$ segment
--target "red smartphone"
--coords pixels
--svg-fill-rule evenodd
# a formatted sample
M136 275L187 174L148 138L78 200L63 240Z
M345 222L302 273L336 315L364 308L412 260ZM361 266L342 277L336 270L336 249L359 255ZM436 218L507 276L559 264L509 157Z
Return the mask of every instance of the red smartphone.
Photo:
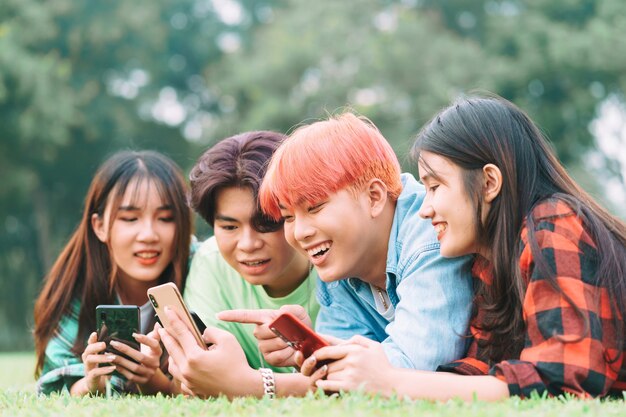
M300 320L292 314L286 312L278 316L274 321L269 324L269 328L292 348L301 352L306 360L310 356L317 350L330 344L306 325ZM321 361L318 366L324 365L327 362Z

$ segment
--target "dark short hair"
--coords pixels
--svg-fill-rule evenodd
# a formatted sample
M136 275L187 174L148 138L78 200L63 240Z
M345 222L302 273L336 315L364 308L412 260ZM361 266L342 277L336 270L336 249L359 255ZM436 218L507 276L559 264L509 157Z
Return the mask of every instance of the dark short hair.
M253 131L243 133L223 139L202 154L192 169L189 176L191 187L189 204L209 225L213 226L216 206L216 196L219 190L230 187L246 187L252 192L254 199L258 201L258 192L270 159L275 151L287 136L280 133L269 131ZM282 225L282 221L275 222L263 214L257 203L256 213L253 219L253 227L260 232L269 232L278 230Z

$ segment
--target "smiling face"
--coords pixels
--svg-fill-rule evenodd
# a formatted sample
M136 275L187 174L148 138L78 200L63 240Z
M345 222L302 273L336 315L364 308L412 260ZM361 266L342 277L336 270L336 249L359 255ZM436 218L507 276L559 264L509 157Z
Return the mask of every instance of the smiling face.
M249 283L255 285L263 285L269 295L275 297L286 296L298 287L308 275L308 260L287 243L282 228L273 232L261 233L253 228L253 218L256 213L256 202L252 193L248 188L230 187L218 191L216 195L215 208L214 233L220 252L226 261Z
M472 203L464 184L463 177L464 171L457 165L443 157L426 151L420 153L419 168L419 175L426 188L426 196L419 212L420 216L426 219L431 219L439 240L441 255L445 257L455 257L479 252L476 218L476 209Z
M306 253L310 261L315 267L321 279L328 282L350 277L358 277L368 282L373 264L379 264L373 259L375 250L370 243L371 239L372 222L371 209L365 192L361 192L356 195L344 189L330 195L322 201L313 205L306 204L293 208L281 207L281 214L284 219L285 236L291 245ZM386 244L386 236L380 239Z
M123 287L138 287L136 283L141 283L140 287L147 287L157 284L160 276L173 259L173 245L176 233L176 227L171 206L161 200L157 187L152 180L130 181L118 207L112 208L113 202L109 201L102 217L94 214L92 218L92 226L99 240L107 244L113 261L119 270L119 284Z

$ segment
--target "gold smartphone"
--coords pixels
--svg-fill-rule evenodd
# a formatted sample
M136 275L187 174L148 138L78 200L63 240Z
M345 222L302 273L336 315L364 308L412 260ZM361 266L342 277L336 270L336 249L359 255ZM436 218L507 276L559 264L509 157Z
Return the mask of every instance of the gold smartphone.
M207 347L197 326L192 318L191 314L186 306L178 289L174 283L167 283L155 287L149 288L147 292L149 299L160 321L164 328L170 327L170 323L164 309L166 306L170 306L191 331L199 346L206 350Z

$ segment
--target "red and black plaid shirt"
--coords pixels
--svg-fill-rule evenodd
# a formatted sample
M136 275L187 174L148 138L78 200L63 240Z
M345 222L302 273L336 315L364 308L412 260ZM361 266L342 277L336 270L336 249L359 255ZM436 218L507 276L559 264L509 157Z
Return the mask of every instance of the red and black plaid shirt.
M571 298L588 322L588 330L585 334L585 321L572 307L563 295L553 288L535 266L527 236L527 227L523 228L521 236L523 247L520 259L520 266L526 289L523 305L523 317L526 325L524 345L519 357L489 365L486 361L483 348L490 336L473 325L469 328L472 336L468 357L442 366L437 370L469 375L493 375L507 383L510 394L528 397L532 391L557 395L568 392L582 397L620 395L626 390L626 363L623 351L618 351L614 315L611 311L608 290L592 281L598 266L595 244L583 227L581 220L567 204L558 199L548 199L537 205L533 212L535 223L535 237L542 253L551 269L556 272L556 281L561 290ZM474 279L479 279L487 286L491 284L488 264L476 262L473 269ZM477 324L484 320L484 313L479 309L472 323Z

